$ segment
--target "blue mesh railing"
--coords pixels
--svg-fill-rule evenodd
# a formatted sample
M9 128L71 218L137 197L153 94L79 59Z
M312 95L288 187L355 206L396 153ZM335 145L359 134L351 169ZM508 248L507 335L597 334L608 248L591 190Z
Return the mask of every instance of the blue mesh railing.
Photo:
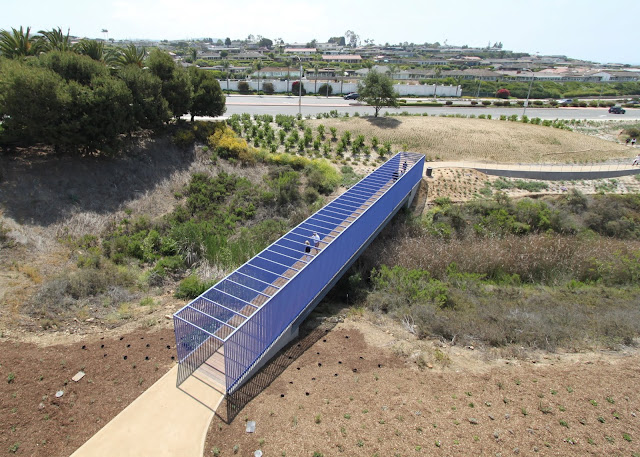
M224 367L218 367L228 394L238 387L251 368L278 338L325 289L370 239L373 234L395 213L421 178L424 165L424 155L403 152L397 154L334 200L308 218L193 301L174 314L174 324L179 364L178 385L182 382L218 351L224 359ZM320 237L319 249L314 249L312 236L315 232ZM306 241L310 242L310 252L305 252Z

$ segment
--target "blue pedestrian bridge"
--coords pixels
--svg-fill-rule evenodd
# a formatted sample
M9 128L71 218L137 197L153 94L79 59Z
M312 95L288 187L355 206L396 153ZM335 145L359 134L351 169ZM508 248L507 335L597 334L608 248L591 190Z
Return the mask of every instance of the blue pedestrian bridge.
M343 193L173 315L178 361L178 386L195 373L199 379L206 378L209 385L228 395L236 391L279 351L297 335L299 326L403 205L409 205L418 189L424 168L424 155L401 151ZM313 240L316 232L320 240Z

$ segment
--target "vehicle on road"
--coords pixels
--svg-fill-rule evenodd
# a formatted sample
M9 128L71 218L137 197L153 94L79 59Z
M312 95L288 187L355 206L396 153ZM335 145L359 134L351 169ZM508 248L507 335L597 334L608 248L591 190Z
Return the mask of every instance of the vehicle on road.
M562 100L558 100L559 105L560 104L567 105L573 102L573 99L560 99Z
M608 112L614 114L625 114L625 110L622 107L618 106L613 106L609 108Z
M342 97L346 100L355 100L359 98L359 94L357 93L350 93Z

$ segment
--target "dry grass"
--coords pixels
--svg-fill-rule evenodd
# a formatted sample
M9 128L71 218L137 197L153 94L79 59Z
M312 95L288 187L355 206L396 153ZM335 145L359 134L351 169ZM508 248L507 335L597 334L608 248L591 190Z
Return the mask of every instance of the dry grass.
M449 161L471 160L507 163L551 163L596 162L609 159L629 156L629 148L594 137L549 127L494 120L429 117L389 117L380 119L360 118L311 120L306 122L314 129L321 123L328 129L336 126L339 138L345 130L349 130L353 137L360 134L365 135L367 142L375 136L380 142L391 141L394 146L394 152L405 147L412 152L425 154L428 158Z

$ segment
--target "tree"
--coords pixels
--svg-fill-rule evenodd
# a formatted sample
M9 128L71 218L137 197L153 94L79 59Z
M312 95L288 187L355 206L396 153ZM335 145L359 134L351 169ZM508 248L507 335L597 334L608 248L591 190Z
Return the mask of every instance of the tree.
M440 78L441 74L442 71L440 67L436 66L434 70L434 73L436 81L434 86L434 98L437 98L437 90L438 82L437 80Z
M104 42L100 41L94 40L83 39L74 46L74 51L80 54L85 55L97 61L108 61L111 59L111 55L105 51Z
M54 146L57 151L67 150L88 151L113 143L120 134L127 132L133 121L133 98L131 92L123 81L110 75L107 71L93 74L88 85L71 78L64 78L74 74L75 70L84 60L95 63L87 57L56 51L57 55L36 64L4 60L0 73L0 87L4 88L0 101L0 113L4 114L2 142L17 142L26 144L43 143ZM60 73L47 66L52 64Z
M314 72L314 84L315 82L314 89L314 93L317 93L317 84L319 65L316 63L314 63L312 67Z
M266 47L267 49L271 49L273 45L273 41L267 38L261 38L258 44L258 45L262 47Z
M348 46L353 47L357 47L358 45L359 40L359 36L354 32L348 29L345 33L346 42Z
M42 30L38 32L41 36L39 39L41 40L42 48L45 51L57 50L60 51L69 51L72 47L69 36L69 29L66 36L63 34L60 28L47 31Z
M191 121L194 121L195 116L207 116L216 117L222 115L226 111L225 102L225 98L220 87L219 83L212 74L205 70L191 66L188 70L193 89L193 95L190 109Z
M105 76L109 75L109 69L101 62L96 61L87 56L80 55L70 52L51 51L40 55L38 62L41 66L51 69L67 81L74 81L84 86L90 85L94 77Z
M138 49L134 44L131 44L127 47L118 49L116 61L120 66L134 65L140 68L142 68L145 59L147 55L147 50L143 47Z
M170 120L171 116L167 100L162 95L162 81L155 75L134 65L129 65L119 70L118 75L124 82L132 93L133 99L133 120L128 131L132 131L138 128L148 129L157 127Z
M288 94L289 90L290 70L290 67L292 63L292 59L290 58L286 58L285 61L285 63L287 67L287 87L286 91Z
M23 142L43 143L52 144L51 139L59 124L59 113L63 112L65 93L65 82L63 78L50 69L38 66L28 67L24 63L0 59L0 86L3 90L0 94L0 112L3 116L2 129L2 143Z
M37 55L40 51L42 43L38 38L30 35L30 27L27 27L26 32L21 25L19 30L12 28L12 33L4 29L0 31L0 52L5 58L13 59L21 57Z
M154 49L150 54L147 60L147 65L150 71L162 81L162 92L163 96L167 101L171 112L174 117L179 117L189 112L191 100L191 93L192 89L187 72L182 68L177 66L169 54L158 49Z
M228 60L224 60L222 63L222 65L225 71L227 84L227 91L229 91L229 73L230 63Z
M358 88L361 99L365 101L368 105L373 106L375 110L375 117L378 117L380 109L384 106L392 106L394 107L398 105L397 99L398 95L393 88L393 82L391 78L374 70L370 70L362 82L358 84Z
M227 37L224 42L225 46L229 47L230 45L231 47L231 41L229 37Z
M257 60L254 64L254 67L258 73L258 86L257 90L259 93L260 89L260 71L262 67L262 63L261 60Z
M329 38L328 43L333 43L338 45L339 46L345 46L346 44L344 35L339 37L333 37Z

